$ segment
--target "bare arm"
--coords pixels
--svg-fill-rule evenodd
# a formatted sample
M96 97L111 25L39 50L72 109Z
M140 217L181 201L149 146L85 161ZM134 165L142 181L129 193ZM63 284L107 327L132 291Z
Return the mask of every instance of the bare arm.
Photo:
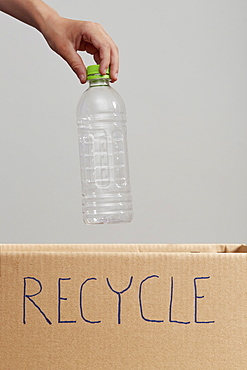
M92 22L68 19L60 16L56 11L41 0L0 0L0 10L39 30L43 35L47 41L50 47L64 59L65 59L83 84L86 80L86 69L82 60L77 51L85 51L93 55L96 63L100 64L100 71L102 75L109 65L110 67L111 78L113 82L117 80L117 76L119 65L119 59L117 47L113 41L100 24Z

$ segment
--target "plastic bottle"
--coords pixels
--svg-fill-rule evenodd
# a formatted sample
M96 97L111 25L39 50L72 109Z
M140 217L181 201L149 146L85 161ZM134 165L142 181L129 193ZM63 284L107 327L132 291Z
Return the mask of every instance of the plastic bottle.
M117 91L110 86L109 68L104 76L99 73L99 65L94 65L87 68L87 79L89 83L89 87L83 94L78 104L77 111L77 120L78 128L80 160L82 187L82 205L83 219L86 224L104 224L128 222L132 221L132 203L129 176L127 142L126 112L124 103Z

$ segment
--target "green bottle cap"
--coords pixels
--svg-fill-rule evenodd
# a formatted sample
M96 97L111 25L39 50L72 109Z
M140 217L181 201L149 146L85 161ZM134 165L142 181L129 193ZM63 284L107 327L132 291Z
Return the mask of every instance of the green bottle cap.
M101 75L99 70L100 66L101 65L92 65L87 67L87 80L106 78L109 79L110 77L110 72L108 67L105 75Z

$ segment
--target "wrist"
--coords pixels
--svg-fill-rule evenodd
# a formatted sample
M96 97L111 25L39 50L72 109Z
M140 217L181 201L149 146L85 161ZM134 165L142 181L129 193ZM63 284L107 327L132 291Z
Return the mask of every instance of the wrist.
M60 18L59 14L52 8L48 5L42 1L32 1L32 5L30 9L32 13L33 21L33 26L39 31L44 35L46 30L56 19Z

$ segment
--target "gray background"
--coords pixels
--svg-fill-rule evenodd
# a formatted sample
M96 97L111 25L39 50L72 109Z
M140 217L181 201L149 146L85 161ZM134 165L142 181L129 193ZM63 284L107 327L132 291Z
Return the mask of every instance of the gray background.
M114 86L125 100L128 118L128 141L132 191L134 207L134 219L131 224L87 226L82 223L79 160L75 114L77 103L86 86L81 84L64 61L48 47L41 34L34 29L0 12L0 48L1 52L0 73L1 89L0 110L1 114L0 139L0 242L6 243L247 243L247 73L247 0L187 0L121 1L111 0L87 2L75 0L47 0L64 17L100 22L119 46L121 61L119 80ZM83 54L86 65L92 64L92 58Z

